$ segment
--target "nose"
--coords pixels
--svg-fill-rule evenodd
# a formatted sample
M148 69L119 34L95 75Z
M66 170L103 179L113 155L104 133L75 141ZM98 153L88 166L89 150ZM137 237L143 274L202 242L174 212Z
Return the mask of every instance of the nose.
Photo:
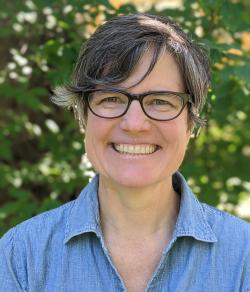
M149 118L147 117L143 111L139 102L134 100L135 101L132 101L127 112L126 113L122 118L122 120L120 124L121 129L125 130L123 131L128 131L132 133L137 133L147 131L150 129L151 125Z

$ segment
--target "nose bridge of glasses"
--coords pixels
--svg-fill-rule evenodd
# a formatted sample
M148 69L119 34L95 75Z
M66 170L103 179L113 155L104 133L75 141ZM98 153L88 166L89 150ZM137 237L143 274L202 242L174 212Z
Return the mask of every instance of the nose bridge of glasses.
M129 99L130 104L132 101L137 101L141 102L141 101L143 98L145 94L136 94L126 93L126 94Z
M126 113L129 112L136 112L136 115L138 115L138 110L139 110L141 114L145 115L145 113L143 107L142 100L144 96L145 95L139 94L127 94L128 99L129 99L127 107Z
M146 94L133 94L127 93L127 96L129 100L128 103L128 107L127 109L128 111L134 101L137 101L140 105L140 107L143 113L144 113L143 105L142 101L145 95Z

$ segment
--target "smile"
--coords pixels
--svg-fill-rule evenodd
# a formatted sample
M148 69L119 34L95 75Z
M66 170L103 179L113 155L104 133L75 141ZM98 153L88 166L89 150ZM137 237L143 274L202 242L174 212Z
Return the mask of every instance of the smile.
M112 144L113 148L118 152L124 154L141 155L145 155L154 153L158 148L158 146L157 145L147 144L140 144L136 145L126 144Z

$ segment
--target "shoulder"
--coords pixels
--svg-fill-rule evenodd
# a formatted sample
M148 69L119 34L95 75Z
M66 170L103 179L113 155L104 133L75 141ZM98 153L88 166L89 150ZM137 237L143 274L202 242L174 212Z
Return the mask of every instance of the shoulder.
M225 211L224 211L212 206L205 203L201 203L201 204L206 215L208 220L209 220L214 223L225 224L227 225L240 227L250 232L250 223L241 219L240 218Z
M80 221L84 223L87 218L88 213L90 213L89 208L89 201L94 200L93 197L94 192L96 192L98 180L98 175L97 177L84 187L77 198L57 208L44 212L29 219L21 223L14 227L5 234L0 240L0 244L7 244L8 241L17 239L18 242L25 241L26 245L35 246L35 242L39 242L39 245L44 242L45 246L48 243L64 242L65 232L69 224L69 218L73 217L77 223L79 220L79 216L82 220Z
M233 243L234 244L239 247L243 247L241 248L250 252L250 223L247 222L227 212L223 211L204 203L201 203L204 211L205 217L219 241L220 242L227 242L231 247Z
M0 248L6 245L10 247L16 240L20 241L24 240L27 242L34 242L38 237L41 241L41 238L45 239L47 237L51 237L52 234L56 235L61 233L64 229L64 228L67 223L67 218L69 213L75 202L76 201L72 201L57 208L44 212L29 219L17 225L9 230L0 240Z
M222 261L227 264L224 267L224 271L226 271L228 265L232 271L235 269L235 273L241 271L242 278L242 282L247 283L247 286L250 285L249 281L250 265L250 224L247 222L227 212L218 209L209 205L202 203L203 210L207 221L214 233L217 239L217 241L212 247L213 254L222 265Z
M0 240L0 282L5 273L10 279L7 281L12 283L15 278L25 288L27 284L27 277L26 273L29 266L43 267L43 261L47 261L44 259L53 259L58 253L58 255L62 254L63 246L63 242L65 235L65 227L67 223L67 217L75 201L72 201L57 208L43 213L25 221L10 229Z

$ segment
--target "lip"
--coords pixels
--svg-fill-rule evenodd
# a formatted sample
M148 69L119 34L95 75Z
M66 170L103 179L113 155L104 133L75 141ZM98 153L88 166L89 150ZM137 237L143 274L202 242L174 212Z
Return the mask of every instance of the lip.
M158 144L150 142L144 141L140 141L134 140L132 141L113 141L109 143L110 145L115 144L134 145L132 146L139 145L154 145L160 148L162 147Z

